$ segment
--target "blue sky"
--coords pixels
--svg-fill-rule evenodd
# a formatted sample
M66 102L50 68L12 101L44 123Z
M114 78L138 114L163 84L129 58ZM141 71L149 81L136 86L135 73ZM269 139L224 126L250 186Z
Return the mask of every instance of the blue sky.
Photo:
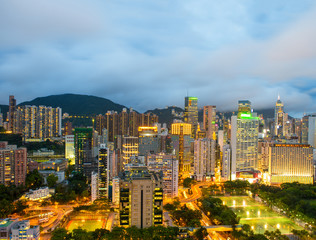
M25 1L15 0L0 0L0 103L7 104L9 95L14 94L19 102L46 95L66 93L77 93L101 96L140 111L168 105L184 106L184 97L188 93L199 98L199 105L216 105L219 110L232 110L237 108L237 101L241 99L249 99L255 108L273 107L279 92L285 104L285 110L298 116L304 112L316 112L316 3L312 0L242 0L169 0L152 1L144 0L87 1L79 0L56 0L52 1L32 0Z

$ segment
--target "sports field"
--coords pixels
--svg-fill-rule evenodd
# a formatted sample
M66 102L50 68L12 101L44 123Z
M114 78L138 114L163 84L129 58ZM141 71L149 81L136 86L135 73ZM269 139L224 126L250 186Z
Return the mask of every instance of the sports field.
M264 233L265 230L272 231L278 229L283 233L281 234L286 234L291 233L292 229L302 230L303 228L297 225L290 219L271 210L271 209L260 203L255 201L247 196L234 196L230 197L218 197L224 202L222 203L232 208L233 211L241 218L240 221L241 224L247 224L251 226L255 233Z

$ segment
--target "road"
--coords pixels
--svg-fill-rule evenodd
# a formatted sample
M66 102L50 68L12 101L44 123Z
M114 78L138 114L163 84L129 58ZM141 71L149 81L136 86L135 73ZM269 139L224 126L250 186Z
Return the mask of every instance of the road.
M209 186L215 184L212 182L201 182L192 186L191 191L192 189L192 194L188 195L185 191L183 192L184 198L180 198L180 202L182 203L186 203L188 207L194 210L198 210L201 211L202 217L201 222L202 226L210 226L213 224L212 223L205 213L199 208L195 202L198 199L202 197L202 194L201 187L205 186ZM226 239L216 232L209 229L207 230L209 234L207 237L210 240L214 239L219 240L226 240Z

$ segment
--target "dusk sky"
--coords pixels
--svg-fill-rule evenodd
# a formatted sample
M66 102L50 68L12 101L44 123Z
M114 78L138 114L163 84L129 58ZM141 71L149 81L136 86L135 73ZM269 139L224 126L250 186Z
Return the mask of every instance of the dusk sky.
M279 93L285 105L285 111L300 117L303 112L316 112L316 0L168 0L151 1L147 0L84 1L80 0L26 0L0 0L0 104L8 104L8 95L15 95L18 103L35 98L54 94L71 93L86 94L104 97L140 111L172 105L183 107L184 97L188 94L199 98L199 106L208 105L216 105L219 110L235 110L239 99L249 99L255 109L273 107Z

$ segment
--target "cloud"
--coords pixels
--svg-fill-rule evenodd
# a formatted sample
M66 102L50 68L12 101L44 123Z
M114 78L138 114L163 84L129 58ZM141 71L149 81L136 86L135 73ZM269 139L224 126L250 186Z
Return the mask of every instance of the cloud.
M258 3L248 0L242 2L233 0L221 1L172 1L166 0L154 2L142 0L131 1L63 1L59 0L48 2L33 0L21 2L13 0L0 2L0 32L4 37L0 37L0 88L2 93L0 101L6 104L9 95L14 94L19 101L29 100L35 97L70 92L102 96L140 111L168 105L183 106L186 93L199 97L199 105L217 105L218 110L232 110L237 108L237 100L242 99L250 99L256 109L274 106L277 95L279 92L287 110L292 112L315 111L314 94L316 74L315 66L316 60L316 30L313 25L316 20L316 9L313 1L266 1Z

